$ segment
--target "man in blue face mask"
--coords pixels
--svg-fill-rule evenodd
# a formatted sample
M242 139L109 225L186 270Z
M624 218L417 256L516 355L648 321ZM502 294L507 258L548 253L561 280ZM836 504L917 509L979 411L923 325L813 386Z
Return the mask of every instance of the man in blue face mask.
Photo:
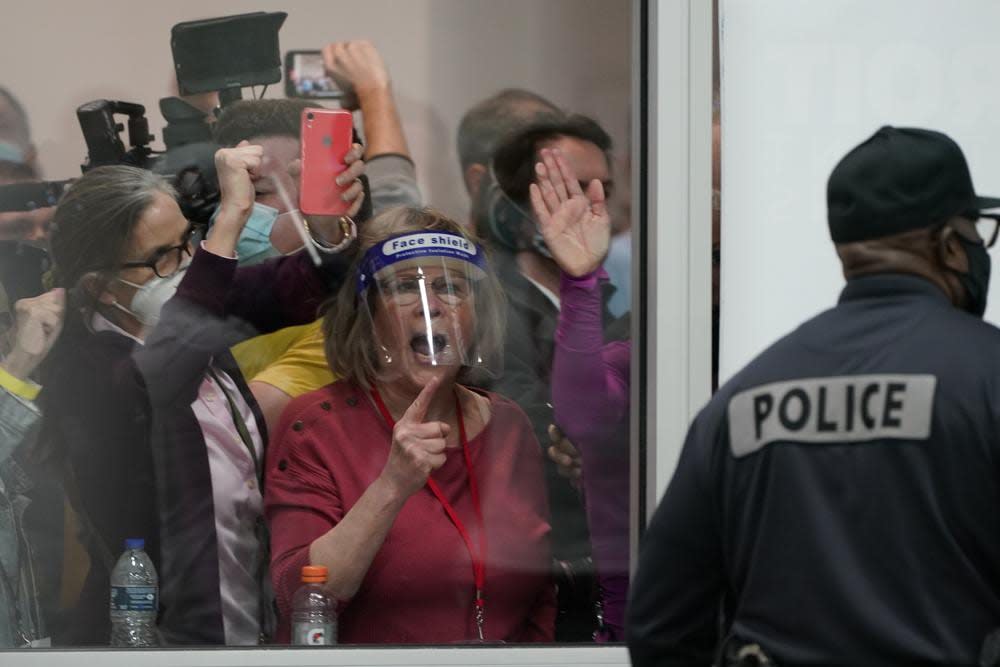
M226 108L215 127L216 140L223 145L235 145L244 139L264 148L264 164L254 180L256 205L238 246L241 264L259 262L270 257L297 251L303 245L280 189L285 190L290 201L297 206L300 141L300 117L303 109L319 106L316 101L287 99L240 101ZM370 201L369 215L397 205L421 206L421 195L393 95L387 70L376 48L368 41L353 41L328 44L323 51L327 72L347 94L343 107L361 112L366 136L365 160L368 185L366 201ZM291 399L331 383L335 379L327 365L319 319L311 324L290 328L243 342L232 350L271 429L275 429L282 411Z
M983 321L990 271L988 249L997 241L999 199L976 196L965 158L957 144L944 134L924 129L884 127L845 156L831 173L827 190L829 230L848 281L836 306L808 321L764 352L722 387L692 424L673 478L645 535L628 620L630 649L634 666L708 662L721 655L724 665L769 656L774 664L981 664L978 653L1000 617L1000 536L995 527L1000 480L997 476L1000 330ZM790 275L790 286L807 278Z
M272 257L290 254L302 248L302 237L294 227L296 223L288 205L297 206L299 191L298 173L300 144L299 136L300 130L299 119L303 109L316 106L303 100L252 100L238 102L225 110L216 127L216 139L223 145L234 146L243 141L262 147L264 155L259 173L254 175L255 205L237 247L241 267L253 265ZM354 183L344 193L345 201L353 201L362 187L360 183ZM351 183L350 175L344 174L344 185Z

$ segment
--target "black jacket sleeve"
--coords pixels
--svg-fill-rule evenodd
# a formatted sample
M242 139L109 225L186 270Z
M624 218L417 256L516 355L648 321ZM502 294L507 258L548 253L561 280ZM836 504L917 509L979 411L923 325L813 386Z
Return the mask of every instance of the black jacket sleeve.
M689 431L674 476L649 525L641 547L637 572L633 581L627 618L627 637L632 663L636 667L659 665L710 665L717 646L720 613L724 584L721 538L716 518L717 506L712 497L708 468L711 429L704 427L704 412L694 423Z

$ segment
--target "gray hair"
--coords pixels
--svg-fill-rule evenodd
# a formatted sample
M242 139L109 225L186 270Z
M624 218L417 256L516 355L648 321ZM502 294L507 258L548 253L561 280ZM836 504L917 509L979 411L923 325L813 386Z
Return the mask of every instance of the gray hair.
M152 203L155 195L161 193L176 198L176 191L166 179L150 171L130 166L102 166L90 170L74 183L60 200L54 215L50 247L55 269L55 285L68 288L75 287L83 276L97 272L102 282L100 292L117 270L117 265L121 262L135 226Z
M507 88L476 104L463 115L457 131L457 146L460 163L463 170L471 164L488 164L495 150L502 140L514 132L543 118L557 116L563 113L556 105L538 94L523 89Z

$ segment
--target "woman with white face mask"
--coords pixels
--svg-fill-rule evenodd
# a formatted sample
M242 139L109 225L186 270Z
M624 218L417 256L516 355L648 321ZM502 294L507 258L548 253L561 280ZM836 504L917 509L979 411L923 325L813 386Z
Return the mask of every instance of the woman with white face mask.
M253 175L261 164L261 148L244 144L216 153L221 208L206 239L196 244L194 230L179 209L171 185L151 172L124 166L100 167L87 172L62 199L55 215L51 245L57 283L70 292L64 335L43 367L43 441L50 444L66 477L66 488L84 531L91 563L82 591L57 644L107 644L110 626L108 611L109 572L126 538L143 538L160 576L160 634L166 643L255 644L270 631L270 601L265 595L268 538L263 526L260 482L267 435L260 412L227 348L242 337L314 320L319 304L343 279L347 262L337 254L325 254L318 268L304 252L237 269L236 243L254 209ZM364 172L358 145L345 159L354 178ZM350 213L361 207L359 196ZM340 238L323 237L329 245Z

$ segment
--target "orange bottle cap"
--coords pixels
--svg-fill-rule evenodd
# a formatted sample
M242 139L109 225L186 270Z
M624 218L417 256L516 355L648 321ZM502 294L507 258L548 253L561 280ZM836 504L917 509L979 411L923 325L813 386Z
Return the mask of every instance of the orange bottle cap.
M301 573L301 580L305 583L324 583L327 581L328 571L327 567L323 566L303 566Z

